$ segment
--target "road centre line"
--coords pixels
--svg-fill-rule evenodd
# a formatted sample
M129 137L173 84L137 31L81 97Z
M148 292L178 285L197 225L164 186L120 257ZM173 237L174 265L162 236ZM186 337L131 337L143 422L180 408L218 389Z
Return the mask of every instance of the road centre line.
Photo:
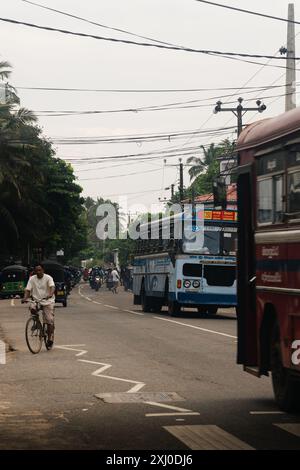
M254 415L270 415L277 414L275 415L280 414L285 414L285 412L281 411L250 411L249 414Z
M210 333L222 336L227 337L234 339L237 339L237 336L235 336L220 332L203 328L196 326L168 319L160 317L155 317L157 316L153 317L153 318L169 322L180 325L180 326L184 326L199 330L201 331Z
M137 312L125 309L121 309L124 311L128 313L130 313L141 316L145 316L143 315L145 314Z
M81 292L81 286L79 286L78 291L80 295L80 296L89 301L90 301L95 304L102 305L105 307L111 308L116 310L120 310L125 312L141 316L144 316L144 313L141 313L126 309L121 309L121 308L106 304L101 303L103 302L98 302L89 298L89 297L84 296Z

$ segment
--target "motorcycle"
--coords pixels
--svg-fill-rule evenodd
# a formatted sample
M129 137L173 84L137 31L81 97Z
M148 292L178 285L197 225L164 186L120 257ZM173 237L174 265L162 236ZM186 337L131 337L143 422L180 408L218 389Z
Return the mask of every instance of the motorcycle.
M98 276L96 276L94 280L94 289L97 291L99 291L99 289L101 286L101 278Z

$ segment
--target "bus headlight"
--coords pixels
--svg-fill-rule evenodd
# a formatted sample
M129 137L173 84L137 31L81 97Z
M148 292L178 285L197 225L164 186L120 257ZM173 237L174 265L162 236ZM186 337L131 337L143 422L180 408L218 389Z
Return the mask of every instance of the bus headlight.
M199 288L200 286L200 281L198 280L194 280L193 283L193 287L195 288Z
M185 288L190 288L191 286L191 281L189 280L185 280L183 284Z

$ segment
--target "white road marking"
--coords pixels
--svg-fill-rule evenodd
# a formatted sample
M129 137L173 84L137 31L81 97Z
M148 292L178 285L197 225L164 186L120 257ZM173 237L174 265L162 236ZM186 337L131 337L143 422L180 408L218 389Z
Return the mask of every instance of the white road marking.
M111 364L107 364L88 360L78 359L78 361L86 363L101 365L102 367L97 369L96 371L92 372L92 375L95 376L114 380L121 381L134 384L134 386L129 389L126 393L132 393L136 392L146 385L144 384L146 383L116 377L103 375L102 372L113 366ZM56 348L78 352L76 355L76 357L82 356L89 351L77 348L81 346L85 346L83 343L78 345L60 345L55 346Z
M284 430L285 431L298 437L300 437L300 423L273 423L274 425Z
M143 383L138 383L138 384L132 387L132 389L131 389L126 393L135 393L139 391L139 390L145 386L145 384Z
M239 439L215 425L176 425L174 426L164 426L165 429L191 449L194 450L254 450L252 447Z
M76 349L81 346L85 346L84 344L80 344L78 345L55 345L55 348L67 350L78 352L78 354L76 354L76 358L77 357L81 356L87 353L89 351L81 349ZM75 347L77 348L74 348Z
M94 361L85 360L79 359L80 362L84 362L86 363L102 365L102 367L91 373L94 377L95 376L123 382L135 384L134 387L129 388L131 389L126 393L132 393L136 390L138 384L140 390L145 384L141 382L131 380L118 377L112 376L103 375L102 372L103 372L109 368L113 366L112 365Z
M134 314L137 315L144 316L144 314L142 313L129 310L125 309L121 309L124 311L128 313Z
M192 325L164 318L160 317L153 317L153 318L169 322L180 325L180 326L184 326L199 330L210 333L235 339L238 337L231 335L224 333L212 330L207 329Z
M104 307L111 308L117 310L119 310L119 308L111 305L104 304Z
M15 306L14 299L11 299L11 306L14 307Z
M187 409L174 406L165 404L158 402L152 402L149 401L145 402L145 403L150 405L159 407L173 410L177 412L192 412L192 410ZM200 414L199 412L198 414Z
M79 285L78 291L80 296L87 300L99 305L103 305L105 307L123 311L129 313L141 316L144 316L144 314L139 312L131 311L133 310L122 309L118 307L106 304L101 303L103 302L98 302L89 298L81 293L81 288Z
M178 412L171 412L169 413L149 413L145 414L145 417L157 417L174 416L183 416L181 415L187 416L198 415L201 413L195 412L184 412L186 413ZM178 421L184 421L184 419L180 420L178 418Z
M249 414L254 415L271 415L276 414L274 415L281 414L285 414L285 412L281 411L250 411Z

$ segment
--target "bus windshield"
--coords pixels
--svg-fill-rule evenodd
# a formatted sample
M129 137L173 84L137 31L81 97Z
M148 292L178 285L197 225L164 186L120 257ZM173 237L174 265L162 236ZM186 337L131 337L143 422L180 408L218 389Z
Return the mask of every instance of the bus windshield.
M206 226L203 233L194 233L194 238L190 240L190 237L184 237L183 244L183 252L186 253L205 254L210 255L235 256L237 249L237 228L212 227Z

